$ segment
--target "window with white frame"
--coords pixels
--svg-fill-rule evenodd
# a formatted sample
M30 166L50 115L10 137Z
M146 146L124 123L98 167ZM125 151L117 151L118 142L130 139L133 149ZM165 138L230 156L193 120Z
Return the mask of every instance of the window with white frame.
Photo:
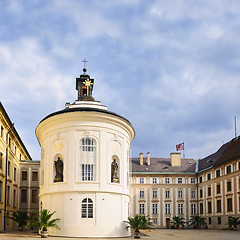
M140 184L144 184L144 178L142 177L140 177Z
M139 213L141 214L145 214L145 204L141 203L139 205Z
M165 198L170 198L170 192L171 191L167 190L165 192Z
M154 217L153 219L152 217L152 222L153 224L157 224L158 222L156 217Z
M82 200L82 209L81 213L83 214L81 214L82 218L93 218L93 203L92 199L88 198L86 198Z
M165 205L165 214L170 214L170 204L168 203L166 204Z
M169 184L170 182L170 178L165 178L165 184Z
M183 182L182 178L178 178L178 184L182 184Z
M178 192L178 198L183 198L183 192L184 191L180 190Z
M196 204L194 203L192 204L191 205L191 214L194 215L196 214Z
M183 214L183 204L182 203L178 203L178 214Z
M196 195L195 190L191 190L191 198L194 199L196 198Z
M97 157L96 150L96 140L92 138L88 137L85 137L80 140L80 156L81 180L84 181L95 181L96 179L96 155Z
M153 198L157 198L157 190L153 190Z
M140 190L140 198L144 198L144 191L142 190Z
M157 178L155 176L152 180L153 184L157 184Z
M157 203L153 203L152 206L152 214L158 214L158 208Z
M195 178L191 178L191 184L195 184Z

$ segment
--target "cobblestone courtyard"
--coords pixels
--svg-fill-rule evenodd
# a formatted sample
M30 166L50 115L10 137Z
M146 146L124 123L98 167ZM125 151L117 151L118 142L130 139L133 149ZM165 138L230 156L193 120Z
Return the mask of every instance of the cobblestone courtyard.
M153 231L149 232L145 232L150 236L146 236L140 238L142 239L147 240L183 240L239 240L240 238L240 231L220 230L173 230L163 229L159 230L160 229ZM13 232L11 233L1 233L0 235L0 239L13 240L19 240L17 239L23 240L38 239L41 237L40 236L34 233L24 232ZM79 239L83 240L85 239L90 240L94 240L94 238L74 238L54 237L48 237L48 239L64 240ZM133 237L129 237L131 238L117 238L120 239L127 239L125 240L133 239ZM98 238L101 239L117 239L115 238Z

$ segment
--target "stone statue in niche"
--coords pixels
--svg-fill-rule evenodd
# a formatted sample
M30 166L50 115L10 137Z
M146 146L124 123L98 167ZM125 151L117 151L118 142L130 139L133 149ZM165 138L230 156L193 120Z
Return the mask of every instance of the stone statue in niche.
M118 166L116 160L117 159L114 159L111 165L111 182L115 183L119 183L118 172Z
M54 182L63 182L63 162L60 158L59 156L57 161L54 161L56 175L55 176Z

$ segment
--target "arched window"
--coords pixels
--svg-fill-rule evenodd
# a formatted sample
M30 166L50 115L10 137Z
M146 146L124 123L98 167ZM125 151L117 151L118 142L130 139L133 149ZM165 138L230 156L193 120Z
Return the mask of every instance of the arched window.
M82 218L93 218L93 202L90 198L86 198L82 200Z
M82 138L80 141L80 164L81 180L84 181L95 181L96 179L96 140L92 139L94 138Z

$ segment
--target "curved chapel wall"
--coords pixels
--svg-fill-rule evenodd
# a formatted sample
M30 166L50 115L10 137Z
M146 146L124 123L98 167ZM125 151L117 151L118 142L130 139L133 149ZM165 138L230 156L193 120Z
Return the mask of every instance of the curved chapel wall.
M130 124L114 116L112 117L95 114L95 115L80 112L76 113L69 113L49 118L39 124L36 131L43 152L41 164L43 183L40 190L40 200L44 208L57 212L55 216L63 219L60 223L61 230L49 229L50 234L66 236L129 236L129 231L126 230L123 221L127 219L129 210L128 209L130 199L128 175L129 168L128 153L131 141L134 135L134 131ZM79 164L80 160L80 139L87 137L95 139L97 148L96 157L96 181L86 182L81 181L81 173ZM94 217L91 219L85 219L81 218L81 201L87 197L92 198L94 206ZM58 155L63 159L63 182L54 182L54 161ZM118 157L119 171L119 183L111 183L111 164L114 156ZM112 219L108 222L106 219Z

